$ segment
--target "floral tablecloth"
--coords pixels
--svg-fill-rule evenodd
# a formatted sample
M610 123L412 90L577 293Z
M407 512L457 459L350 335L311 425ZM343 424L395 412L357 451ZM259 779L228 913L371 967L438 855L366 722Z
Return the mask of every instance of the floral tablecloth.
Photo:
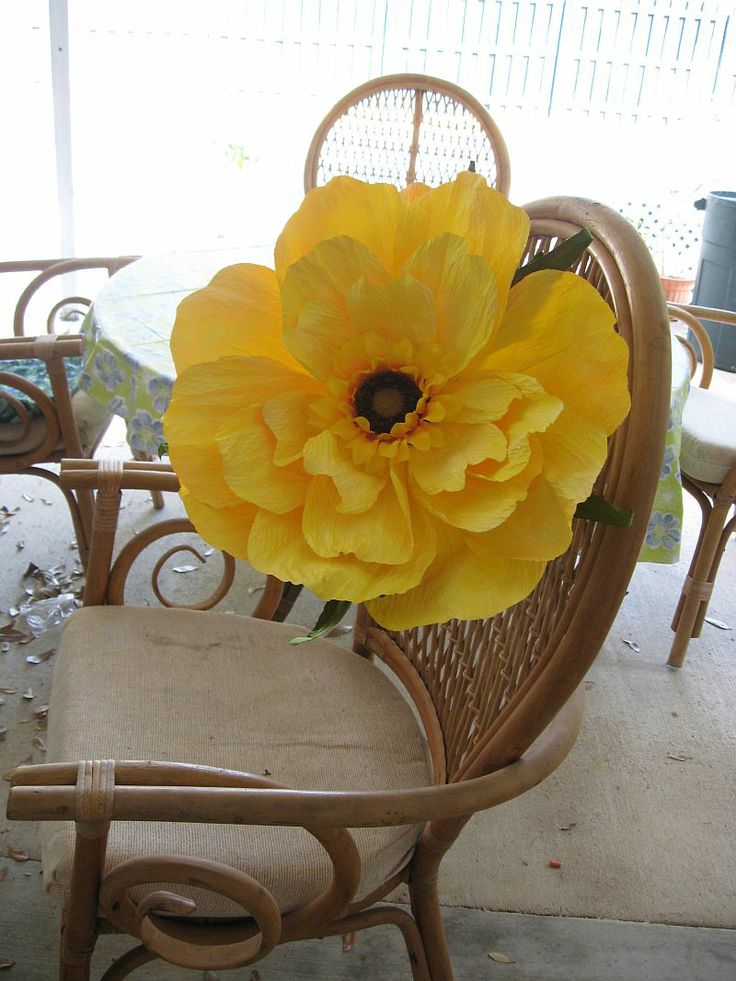
M169 343L177 306L185 296L207 284L219 269L237 262L273 263L271 252L265 248L252 247L246 249L164 254L143 258L123 268L104 285L87 315L81 329L88 339L84 368L78 385L90 395L126 420L128 443L135 453L156 456L163 439L162 417L169 403L175 374Z
M170 254L143 258L119 271L104 285L81 327L89 340L79 386L126 420L128 441L133 452L156 457L164 438L161 420L170 400L175 371L168 344L178 303L191 292L204 286L219 269L236 262L272 263L271 251L265 246L243 249ZM659 487L640 560L665 564L679 561L682 520L682 492L679 469L682 412L689 388L688 358L678 342L673 345L673 376L670 421Z
M656 562L662 564L676 563L679 559L682 530L683 510L682 488L679 464L682 433L682 414L689 390L689 362L684 347L673 337L672 342L672 389L665 451L654 508L650 517L644 544L640 554L640 561Z

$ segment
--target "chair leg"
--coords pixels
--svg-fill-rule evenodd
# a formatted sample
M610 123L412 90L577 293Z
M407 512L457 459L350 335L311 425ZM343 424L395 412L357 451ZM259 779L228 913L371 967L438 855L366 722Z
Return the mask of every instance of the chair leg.
M432 981L452 981L454 976L445 934L440 908L436 876L434 879L410 880L409 884L411 907L426 954Z
M93 505L93 495L91 491L80 491L78 496L61 486L57 473L38 466L30 466L23 473L44 478L54 484L64 496L69 510L79 553L83 566L86 566L91 534Z
M727 521L733 500L730 496L723 500L717 497L714 505L706 512L702 501L698 501L703 509L703 521L699 538L687 577L684 584L672 625L675 634L667 664L672 667L682 667L691 637L699 637L722 554L734 524L734 519Z
M153 490L150 492L154 508L157 510L163 509L164 505L164 497L162 492L157 490ZM137 450L132 452L135 460L143 462L155 462L154 455Z

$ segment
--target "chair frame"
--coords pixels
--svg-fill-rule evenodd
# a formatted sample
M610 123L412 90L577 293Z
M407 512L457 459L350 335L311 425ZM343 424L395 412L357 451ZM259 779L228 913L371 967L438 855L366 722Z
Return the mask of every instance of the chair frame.
M63 307L72 304L91 306L91 300L81 296L68 296L55 303L47 315L45 335L31 336L26 335L26 320L29 304L43 286L54 278L86 270L105 269L109 276L135 260L136 256L61 259L19 260L0 262L0 274L37 273L20 294L13 313L13 337L0 338L0 383L16 389L33 399L41 412L47 431L44 440L30 451L0 455L0 474L25 473L44 478L59 487L67 501L82 562L86 561L90 538L93 501L91 493L84 490L75 493L61 486L57 474L37 464L56 464L64 457L93 457L102 434L93 445L83 445L76 425L64 359L82 356L85 344L82 334L57 334L54 329L57 315ZM2 369L4 361L37 357L45 363L51 385L52 399L36 384ZM25 406L7 392L3 397L14 407L19 416L20 432L0 445L7 448L23 442L29 434L32 421Z
M697 502L701 512L701 522L698 539L672 622L672 629L675 633L667 663L674 668L681 668L684 663L690 639L700 637L723 553L730 536L736 529L736 511L731 512L736 502L736 464L734 464L719 485L697 479L683 470L681 474L682 485ZM714 358L711 340L701 320L736 326L736 312L721 310L693 305L669 304L668 310L672 319L681 321L689 328L699 347L703 367L698 387L708 390L713 376ZM691 376L696 372L697 355L691 340L678 335L678 339L687 348L691 361Z
M74 820L77 826L70 901L64 913L61 977L69 981L89 978L91 952L100 929L129 931L143 942L109 968L104 981L116 981L157 955L196 969L222 969L256 961L276 944L309 937L344 935L381 923L395 924L403 933L414 981L451 981L453 974L440 912L438 878L442 859L474 812L506 801L530 788L554 770L574 744L582 716L583 679L606 638L635 567L657 487L669 410L670 332L656 269L637 233L614 211L581 199L553 198L526 206L533 222L528 257L585 226L595 238L577 267L612 304L630 351L631 414L610 441L608 461L596 486L612 503L635 510L632 527L623 529L578 520L569 552L550 563L540 584L525 601L487 621L458 621L390 634L378 628L362 606L358 608L353 647L356 655L381 659L412 698L430 750L434 777L430 786L389 793L300 791L278 786L264 777L186 764L86 761L20 767L13 775L7 816L15 820ZM305 827L320 841L333 862L333 883L309 906L281 916L269 894L243 874L211 862L156 855L127 861L104 873L106 839L111 820L232 822ZM65 461L61 478L68 488L98 490L84 605L124 602L124 580L136 553L147 544L137 538L114 558L114 531L122 490L132 487L175 491L179 479L162 463ZM360 871L349 828L427 823L407 866L360 902L353 901ZM168 890L153 892L136 906L125 892L129 886L146 882L181 882L192 876L242 903L252 918L224 924L185 920L193 904ZM282 584L270 578L256 615L271 618L279 606ZM380 901L402 882L408 883L412 911ZM165 523L173 532L192 527L182 521Z
M482 104L472 95L456 84L427 75L406 73L384 76L370 80L353 89L335 104L319 125L312 139L305 162L304 179L305 193L317 186L320 155L327 136L337 120L341 117L354 105L378 93L394 89L414 90L415 95L412 142L408 150L407 185L414 182L422 118L422 102L426 91L446 96L457 102L474 115L490 141L495 159L496 171L494 186L501 193L508 197L510 185L510 160L507 148L499 127Z

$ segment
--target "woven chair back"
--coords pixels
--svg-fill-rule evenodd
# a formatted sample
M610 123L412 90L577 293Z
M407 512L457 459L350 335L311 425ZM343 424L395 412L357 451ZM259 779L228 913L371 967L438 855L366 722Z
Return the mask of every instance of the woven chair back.
M370 182L387 182L403 188L415 181L435 186L451 179L463 170L476 170L503 194L508 194L510 179L509 157L504 140L496 124L480 102L459 86L429 76L402 74L375 79L353 90L333 107L317 129L308 153L305 169L305 191L328 182L333 176L346 175Z
M630 344L631 413L610 441L607 461L594 490L617 506L635 510L632 528L623 528L582 520L575 521L572 543L567 552L549 564L539 584L526 599L489 620L457 621L408 630L390 635L418 671L431 697L444 735L447 780L455 780L493 770L521 756L575 690L597 654L611 626L636 563L655 493L663 452L669 402L670 349L666 310L658 287L656 270L637 235L610 209L574 198L547 199L528 207L533 221L526 257L547 251L585 226L593 232L594 240L574 271L595 286L617 314L617 328Z

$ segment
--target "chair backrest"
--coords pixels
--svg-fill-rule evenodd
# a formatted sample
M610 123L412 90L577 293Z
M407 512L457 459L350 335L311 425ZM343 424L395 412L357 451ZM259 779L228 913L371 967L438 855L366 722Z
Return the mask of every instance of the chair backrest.
M451 782L491 772L519 758L550 722L578 686L602 646L624 596L644 538L661 467L670 401L670 331L657 271L640 237L622 217L604 206L576 198L550 198L526 206L532 221L527 257L543 252L585 227L594 238L575 271L594 285L616 312L618 332L629 342L631 410L628 418L610 440L608 459L594 490L615 505L635 511L630 529L577 519L570 550L549 564L540 583L526 599L491 619L469 622L455 621L391 634L390 644L395 656L400 650L416 669L434 704L443 738L447 779ZM365 615L355 642L380 657L387 644Z
M109 276L135 260L140 256L117 256L115 257L85 257L81 258L16 260L0 262L0 275L5 274L9 277L14 274L37 273L25 286L18 297L13 314L13 333L17 338L27 335L26 316L30 303L43 286L58 277L89 270L105 270ZM87 297L72 295L57 300L46 315L46 333L53 333L57 316L64 306L74 305L89 306L92 301Z
M338 175L346 175L370 182L387 182L402 187L417 181L434 186L454 178L459 172L470 169L482 174L500 192L508 196L510 181L510 164L506 145L496 124L480 102L459 86L436 78L413 74L396 74L373 79L351 91L333 107L316 130L306 159L304 183L306 192Z
M736 312L706 307L668 302L668 311L673 324L679 323L687 330L687 334L675 333L676 338L685 348L690 359L691 379L695 376L699 360L703 366L698 382L698 387L706 389L710 387L715 365L715 357L711 337L705 325L706 323L717 329L721 326L736 326Z

